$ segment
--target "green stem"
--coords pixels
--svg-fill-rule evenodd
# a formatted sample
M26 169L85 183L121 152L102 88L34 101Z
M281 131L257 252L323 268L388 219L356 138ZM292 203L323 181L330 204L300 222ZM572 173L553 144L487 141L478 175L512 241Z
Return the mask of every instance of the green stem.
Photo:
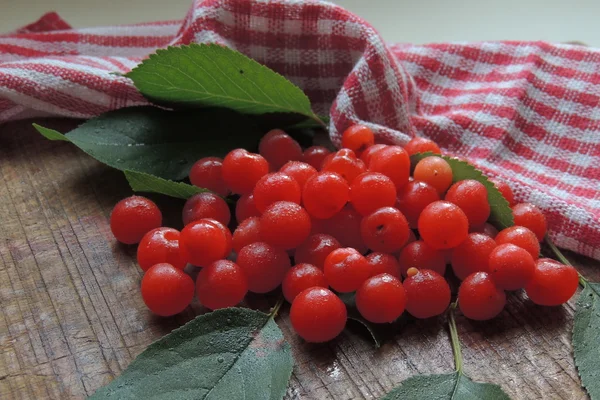
M313 113L312 117L311 115L311 119L312 119L320 125L323 129L327 131L328 127L326 123L317 115Z
M545 235L545 241L546 243L550 248L554 254L562 263L566 265L573 266L571 263L564 255L556 246L549 237L550 236ZM584 277L578 272L579 282L579 283L582 287L586 287L586 286L588 282L586 278Z
M454 313L454 311L457 307L458 302L456 301L449 306L448 313L448 317L451 340L455 363L455 367L458 373L462 373L463 367L463 361L460 342L458 336L457 328Z
M280 297L276 303L271 310L269 315L273 318L275 318L277 315L279 311L285 300L283 296L280 296Z

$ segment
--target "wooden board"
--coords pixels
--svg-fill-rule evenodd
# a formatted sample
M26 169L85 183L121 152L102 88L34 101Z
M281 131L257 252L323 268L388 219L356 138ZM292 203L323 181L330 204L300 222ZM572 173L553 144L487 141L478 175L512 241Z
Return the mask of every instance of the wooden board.
M5 124L0 131L0 399L84 398L112 380L150 343L204 311L197 301L180 316L165 319L152 316L142 302L139 290L141 271L135 264L135 248L117 244L111 236L107 220L112 206L130 191L121 173L100 164L68 143L47 141L33 130L29 121ZM505 311L494 322L478 323L458 317L459 332L463 347L466 373L475 380L499 384L513 399L586 399L574 366L570 341L574 309L574 299L564 307L546 308L533 305L520 294L511 294ZM377 399L410 375L449 372L453 370L453 358L446 324L443 318L412 323L377 351L359 328L345 331L338 340L322 345L306 345L291 330L285 307L277 321L292 345L296 362L287 399ZM181 201L155 197L166 215L166 223L179 228ZM585 276L595 281L600 280L600 271L592 260L570 255ZM73 121L42 122L63 131L75 125Z

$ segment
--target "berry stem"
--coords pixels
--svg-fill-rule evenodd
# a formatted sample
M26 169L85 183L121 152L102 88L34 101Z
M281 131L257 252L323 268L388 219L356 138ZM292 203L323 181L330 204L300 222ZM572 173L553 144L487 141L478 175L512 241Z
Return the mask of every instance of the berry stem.
M276 303L271 309L270 313L268 314L272 317L270 318L275 318L277 315L279 311L285 300L283 296L280 296Z
M463 361L460 342L458 336L457 328L454 313L454 311L457 307L458 301L453 302L448 309L448 315L449 327L451 339L452 347L454 355L455 365L456 370L458 373L462 373L463 367Z
M571 263L564 255L556 246L549 237L547 234L545 237L545 241L559 261L566 265L573 266ZM585 288L588 282L586 278L584 277L578 272L579 282L580 285Z

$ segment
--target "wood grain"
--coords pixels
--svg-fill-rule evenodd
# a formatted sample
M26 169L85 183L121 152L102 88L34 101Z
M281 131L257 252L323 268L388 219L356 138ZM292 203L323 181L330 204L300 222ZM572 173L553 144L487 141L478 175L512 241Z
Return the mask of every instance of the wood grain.
M83 399L117 376L147 345L205 310L196 302L179 316L165 319L152 316L143 305L139 291L141 272L135 263L135 248L116 244L110 234L108 219L111 206L131 192L121 173L100 164L67 143L46 141L32 129L30 120L3 125L0 131L0 399ZM587 397L581 386L574 366L570 341L575 300L560 308L535 307L520 294L510 294L506 310L494 322L476 323L458 316L459 335L463 345L466 373L474 380L499 384L514 399L583 399ZM453 358L444 318L410 323L377 351L360 327L351 325L339 338L327 344L313 345L304 343L291 331L286 308L278 321L293 348L296 363L287 399L377 399L410 375L451 372L453 368ZM156 197L169 226L179 227L180 201ZM594 261L570 254L584 275L595 281L600 281L600 272ZM41 123L65 131L77 122L53 120ZM264 298L253 298L250 303L267 305Z

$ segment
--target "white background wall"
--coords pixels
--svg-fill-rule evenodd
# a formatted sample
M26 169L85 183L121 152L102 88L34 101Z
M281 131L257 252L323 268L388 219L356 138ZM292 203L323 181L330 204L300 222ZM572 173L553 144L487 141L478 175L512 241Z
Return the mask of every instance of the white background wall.
M420 43L447 41L516 40L581 41L600 48L600 0L395 0L333 0L371 22L388 41ZM58 11L68 22L77 27L132 23L154 20L182 18L192 0L0 0L0 32L6 32L33 21L45 12L51 10Z

